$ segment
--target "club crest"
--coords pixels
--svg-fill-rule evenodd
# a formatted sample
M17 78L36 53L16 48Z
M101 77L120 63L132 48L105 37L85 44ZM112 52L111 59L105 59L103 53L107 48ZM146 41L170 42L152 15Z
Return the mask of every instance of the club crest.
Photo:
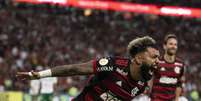
M175 70L175 73L179 74L180 72L180 68L179 67L175 67L174 72Z
M107 65L109 61L108 59L104 58L103 58L99 60L99 64L102 66Z

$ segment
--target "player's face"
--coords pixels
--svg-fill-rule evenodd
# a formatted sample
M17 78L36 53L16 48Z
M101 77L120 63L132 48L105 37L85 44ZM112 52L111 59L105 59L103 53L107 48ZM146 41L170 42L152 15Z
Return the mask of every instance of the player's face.
M159 61L159 56L160 54L158 50L154 48L150 47L148 47L146 52L144 52L144 59L143 64L148 66L149 67L153 67L157 65Z
M157 49L149 47L148 49L147 47L147 51L144 52L143 57L141 68L141 78L146 81L150 80L153 74L154 66L156 66L158 64L159 60L158 57L159 59L159 51Z
M175 55L177 51L177 47L178 49L177 44L177 40L175 38L172 38L168 39L166 44L164 44L164 48L165 52L169 55Z

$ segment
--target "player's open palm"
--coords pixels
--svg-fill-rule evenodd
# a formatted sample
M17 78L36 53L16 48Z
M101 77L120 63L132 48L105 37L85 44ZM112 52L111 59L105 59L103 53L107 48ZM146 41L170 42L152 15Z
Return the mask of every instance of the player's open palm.
M16 77L22 80L28 80L39 79L40 77L38 72L30 71L32 72L17 72Z

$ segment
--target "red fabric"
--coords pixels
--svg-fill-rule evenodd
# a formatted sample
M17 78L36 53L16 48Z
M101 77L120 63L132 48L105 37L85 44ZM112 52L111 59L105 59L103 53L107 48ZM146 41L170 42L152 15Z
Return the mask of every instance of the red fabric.
M96 73L97 72L96 69L97 65L96 64L96 59L94 59L93 62L93 72Z

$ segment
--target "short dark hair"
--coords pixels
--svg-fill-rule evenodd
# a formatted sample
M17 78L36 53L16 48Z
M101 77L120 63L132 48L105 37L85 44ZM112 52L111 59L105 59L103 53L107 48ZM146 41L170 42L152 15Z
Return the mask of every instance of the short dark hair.
M152 38L148 36L143 36L145 37L137 38L133 40L129 43L127 48L128 52L131 57L135 57L135 55L141 52L147 51L145 50L149 47L153 47L156 48L156 41Z
M177 36L173 34L167 34L164 39L164 44L167 44L167 41L171 38L173 38L177 40Z

